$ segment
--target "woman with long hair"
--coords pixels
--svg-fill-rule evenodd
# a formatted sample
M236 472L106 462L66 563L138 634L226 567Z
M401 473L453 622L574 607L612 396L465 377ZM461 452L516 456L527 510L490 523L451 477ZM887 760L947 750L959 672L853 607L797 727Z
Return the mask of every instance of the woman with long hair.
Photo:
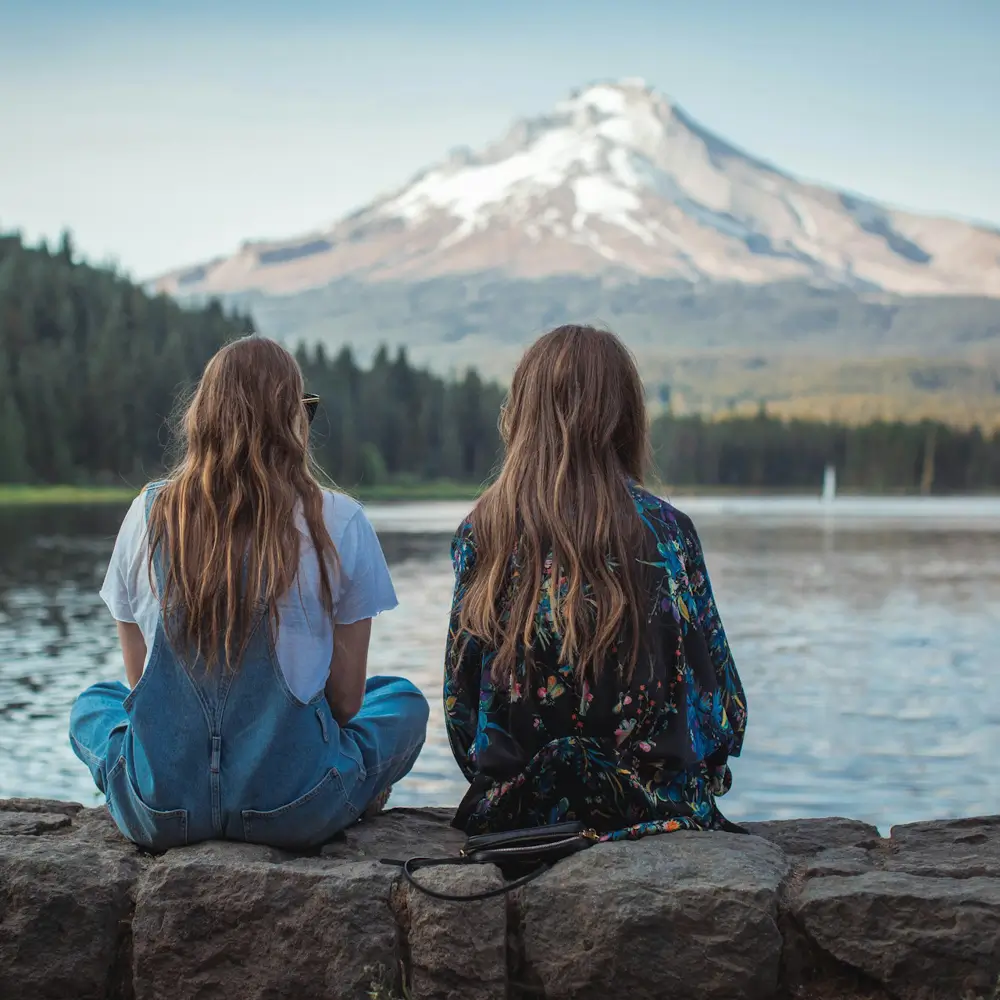
M184 457L165 481L146 486L124 519L101 593L117 623L128 683L102 682L81 693L69 721L72 748L89 768L122 834L155 851L207 839L235 839L292 849L312 848L384 802L391 784L409 772L424 742L428 712L426 700L410 682L394 677L366 677L371 619L398 603L379 543L359 504L344 495L321 488L313 471L308 430L319 399L305 395L301 373L292 355L274 341L252 336L227 345L209 361L183 420Z
M698 535L690 518L641 487L648 446L647 419L640 376L628 351L613 334L589 327L563 326L540 338L525 354L515 372L500 423L506 451L499 475L461 526L452 544L456 583L446 654L444 706L452 751L470 786L454 822L469 833L497 832L573 820L582 821L607 840L671 830L731 828L714 803L732 784L727 759L740 753L746 720L746 701L713 596Z

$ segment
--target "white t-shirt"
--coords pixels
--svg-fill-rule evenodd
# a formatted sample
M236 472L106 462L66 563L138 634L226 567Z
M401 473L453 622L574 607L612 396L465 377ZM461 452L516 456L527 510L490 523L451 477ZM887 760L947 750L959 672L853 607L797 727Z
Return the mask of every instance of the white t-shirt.
M318 562L301 508L296 515L301 541L298 580L278 603L280 620L276 644L277 657L288 687L297 698L307 702L324 688L332 658L334 624L349 624L395 608L398 602L378 538L359 504L346 495L324 492L324 521L340 558L340 569L333 583L334 611L333 622L323 611L320 595ZM148 570L148 545L146 529L146 491L134 500L122 523L100 595L117 621L137 623L146 643L148 663L160 614L160 605L150 585Z

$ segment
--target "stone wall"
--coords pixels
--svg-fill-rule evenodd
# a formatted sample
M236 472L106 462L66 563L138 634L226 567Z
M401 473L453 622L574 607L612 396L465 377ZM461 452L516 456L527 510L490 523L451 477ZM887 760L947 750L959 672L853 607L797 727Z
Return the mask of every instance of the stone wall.
M886 998L1000 998L1000 817L914 824L895 828L886 840L866 824L840 819L755 823L752 836L678 833L592 849L568 859L514 896L469 904L445 904L416 893L377 858L455 853L462 842L443 810L393 810L306 858L242 843L208 843L149 857L121 840L105 812L60 802L0 800L0 999L5 1000L302 1000L336 998L491 1000L495 998L731 1000ZM421 872L427 882L461 891L501 884L497 870L490 868Z

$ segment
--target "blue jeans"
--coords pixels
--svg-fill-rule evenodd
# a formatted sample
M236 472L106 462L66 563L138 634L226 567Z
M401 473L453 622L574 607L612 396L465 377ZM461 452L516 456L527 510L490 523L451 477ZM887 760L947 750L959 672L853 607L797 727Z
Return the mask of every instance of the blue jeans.
M322 841L352 823L377 796L409 773L423 745L429 711L425 697L412 683L402 678L375 676L368 679L361 712L339 730L339 742L328 734L327 723L323 723L323 742L317 746L330 754L321 765L329 770L320 785L306 793L290 788L282 806L258 813L259 802L241 801L239 792L227 794L227 812L235 814L235 822L225 821L223 836L287 847L305 846ZM167 835L165 822L157 830L157 818L184 814L184 842L207 838L196 831L206 829L206 822L199 822L197 800L187 796L182 781L169 781L171 802L143 802L146 793L134 790L137 783L131 761L137 749L126 745L132 738L128 687L119 682L100 682L85 690L76 701L70 717L70 740L75 753L88 767L98 788L109 797L109 807L123 833L137 842L158 849L177 845L176 824ZM132 783L130 794L140 797L139 808L116 815L114 788L109 793L109 783ZM270 767L267 782L271 796L282 777L282 768ZM321 698L315 713L329 719L328 708ZM242 767L239 762L230 765L233 786ZM240 787L251 788L255 782L240 782ZM142 828L146 820L152 832Z

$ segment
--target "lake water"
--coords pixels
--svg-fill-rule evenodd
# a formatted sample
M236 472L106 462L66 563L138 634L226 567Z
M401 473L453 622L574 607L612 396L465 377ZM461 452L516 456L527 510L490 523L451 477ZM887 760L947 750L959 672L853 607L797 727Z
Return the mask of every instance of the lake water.
M913 819L1000 813L1000 499L838 500L828 507L812 499L678 499L674 501L696 519L735 658L748 693L749 725L743 758L733 762L734 787L721 805L734 820L841 814L888 826ZM97 594L123 510L112 508L0 509L0 796L51 796L98 803L89 774L69 750L65 729L76 692L98 678L123 676L115 628ZM429 740L413 773L394 792L394 804L456 804L465 788L448 750L440 703L443 645L452 584L448 547L451 532L466 512L461 504L370 505L393 574L401 607L375 622L370 669L407 675L424 689L432 705Z

